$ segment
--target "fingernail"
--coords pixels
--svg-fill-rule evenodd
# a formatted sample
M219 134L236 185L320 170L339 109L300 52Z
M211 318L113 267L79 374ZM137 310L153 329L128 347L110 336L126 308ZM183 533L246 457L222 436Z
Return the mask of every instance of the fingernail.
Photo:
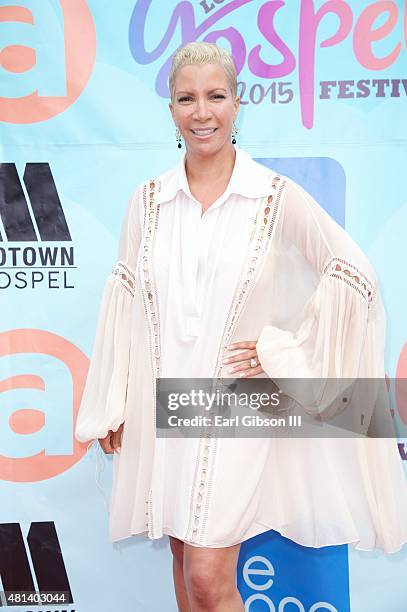
M120 453L121 451L121 447L117 447L116 450L117 453Z
M228 373L233 373L235 370L234 366L232 369L231 367L228 371Z
M239 375L239 377L245 377L246 375L246 373L245 372L241 372Z
M229 363L231 358L226 358L223 360L223 364L225 364Z

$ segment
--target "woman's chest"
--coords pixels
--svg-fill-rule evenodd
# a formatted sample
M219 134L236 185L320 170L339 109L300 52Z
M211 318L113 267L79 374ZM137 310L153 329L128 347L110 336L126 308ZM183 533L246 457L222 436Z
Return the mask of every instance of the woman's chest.
M195 285L207 286L220 283L227 283L231 276L238 274L246 254L256 212L254 203L247 199L241 200L232 198L215 208L209 208L202 216L200 207L196 202L183 198L163 206L160 213L153 253L154 259L154 267L158 283L167 284L170 280L180 288Z

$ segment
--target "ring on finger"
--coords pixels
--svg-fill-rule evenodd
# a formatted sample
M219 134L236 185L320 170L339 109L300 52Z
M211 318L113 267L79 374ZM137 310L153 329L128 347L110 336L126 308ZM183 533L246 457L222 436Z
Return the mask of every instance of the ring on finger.
M251 358L250 361L250 367L253 368L257 367L258 366L258 362L256 358Z

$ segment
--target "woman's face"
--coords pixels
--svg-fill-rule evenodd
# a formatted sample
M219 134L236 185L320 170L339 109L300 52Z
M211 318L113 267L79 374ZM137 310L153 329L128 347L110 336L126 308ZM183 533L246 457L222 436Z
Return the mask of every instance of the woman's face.
M179 129L184 140L189 153L208 156L217 153L224 148L231 147L231 132L233 122L237 115L240 99L233 98L225 71L220 64L205 64L183 66L176 74L174 99L169 105L175 124Z

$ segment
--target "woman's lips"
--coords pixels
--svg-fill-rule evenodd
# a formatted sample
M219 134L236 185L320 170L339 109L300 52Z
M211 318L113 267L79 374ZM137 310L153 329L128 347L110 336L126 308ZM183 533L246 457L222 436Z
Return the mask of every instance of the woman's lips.
M202 129L197 129L195 130L191 129L191 132L197 137L201 139L205 139L209 137L215 132L217 128L200 128Z

